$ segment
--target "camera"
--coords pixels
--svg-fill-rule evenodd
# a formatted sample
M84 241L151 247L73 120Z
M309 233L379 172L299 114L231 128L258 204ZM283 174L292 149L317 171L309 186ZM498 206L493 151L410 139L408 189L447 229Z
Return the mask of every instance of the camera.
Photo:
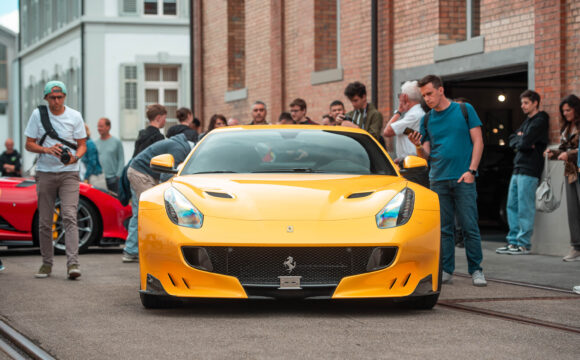
M62 151L61 153L60 160L64 165L68 164L71 160L72 155L70 149L66 148L67 147L62 147Z
M349 121L353 122L353 118L350 116L346 114L344 114L343 117L343 121Z

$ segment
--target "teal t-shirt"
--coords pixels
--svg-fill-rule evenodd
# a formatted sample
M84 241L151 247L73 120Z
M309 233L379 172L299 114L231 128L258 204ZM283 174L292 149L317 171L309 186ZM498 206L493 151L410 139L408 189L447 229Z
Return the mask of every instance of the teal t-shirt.
M470 104L466 104L469 127L458 103L451 102L451 105L446 109L440 112L433 110L430 111L430 117L428 123L428 131L426 131L424 123L424 117L421 119L420 130L422 137L422 142L430 142L431 151L430 154L430 163L431 167L429 177L431 181L454 180L460 178L469 168L471 161L473 145L471 139L469 129L483 125L474 109Z

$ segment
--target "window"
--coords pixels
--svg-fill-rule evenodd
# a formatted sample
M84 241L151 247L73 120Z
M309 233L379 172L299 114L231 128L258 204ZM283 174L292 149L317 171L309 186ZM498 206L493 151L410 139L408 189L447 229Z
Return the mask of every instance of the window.
M7 69L7 47L4 45L0 44L0 89L7 89L8 82L7 80L8 76Z
M165 127L165 133L169 127L177 124L176 113L179 101L179 67L174 65L169 66L163 65L145 65L145 108L150 105L158 103L164 105L167 110L167 119Z
M245 88L245 0L228 0L227 4L228 48L228 91L233 91Z
M144 0L144 15L158 15L173 16L177 15L177 0Z
M315 27L314 31L315 71L322 71L337 68L337 0L315 0L314 5Z

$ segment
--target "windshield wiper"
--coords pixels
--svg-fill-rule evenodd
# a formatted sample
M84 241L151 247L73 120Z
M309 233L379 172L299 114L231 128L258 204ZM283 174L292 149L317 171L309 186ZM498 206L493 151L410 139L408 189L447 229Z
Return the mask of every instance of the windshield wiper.
M321 173L324 171L317 170L310 168L292 168L288 169L271 169L265 170L255 171L252 173L305 173Z
M235 171L204 171L202 172L198 172L192 173L193 175L198 174L205 174L222 173L238 173Z

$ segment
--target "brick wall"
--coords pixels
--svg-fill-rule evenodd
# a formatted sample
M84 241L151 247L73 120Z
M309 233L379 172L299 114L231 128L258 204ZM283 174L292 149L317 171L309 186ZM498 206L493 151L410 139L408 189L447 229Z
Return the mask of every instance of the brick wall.
M318 54L334 53L330 47L317 52L318 44L332 44L331 34L321 30L325 22L315 21L329 15L321 12L320 4L327 4L325 0L308 1L304 0L245 0L245 74L244 85L248 92L248 99L225 103L224 96L228 88L227 17L227 1L198 0L203 2L203 110L207 119L214 113L237 117L243 122L249 122L250 106L257 99L265 101L268 107L268 121L275 123L280 112L288 109L289 102L296 97L304 98L308 104L308 116L317 122L328 109L328 104L335 99L342 100L350 110L350 103L342 94L347 83L358 80L366 84L369 100L371 96L371 0L340 0L340 53L336 61L344 70L344 80L312 86L310 80L312 72L332 67L329 63L317 62ZM543 95L542 108L549 112L554 122L551 127L556 130L559 117L557 106L561 97L570 93L580 94L580 2L576 0L520 0L516 1L480 0L480 30L485 39L485 51L490 52L528 45L535 45L535 88ZM379 0L379 81L378 86L379 108L387 118L392 110L392 71L432 64L434 46L464 38L464 1L454 0ZM328 21L328 29L333 28Z
M481 33L485 38L485 51L488 52L506 49L508 48L529 45L534 43L534 0L507 1L499 0L481 0Z

